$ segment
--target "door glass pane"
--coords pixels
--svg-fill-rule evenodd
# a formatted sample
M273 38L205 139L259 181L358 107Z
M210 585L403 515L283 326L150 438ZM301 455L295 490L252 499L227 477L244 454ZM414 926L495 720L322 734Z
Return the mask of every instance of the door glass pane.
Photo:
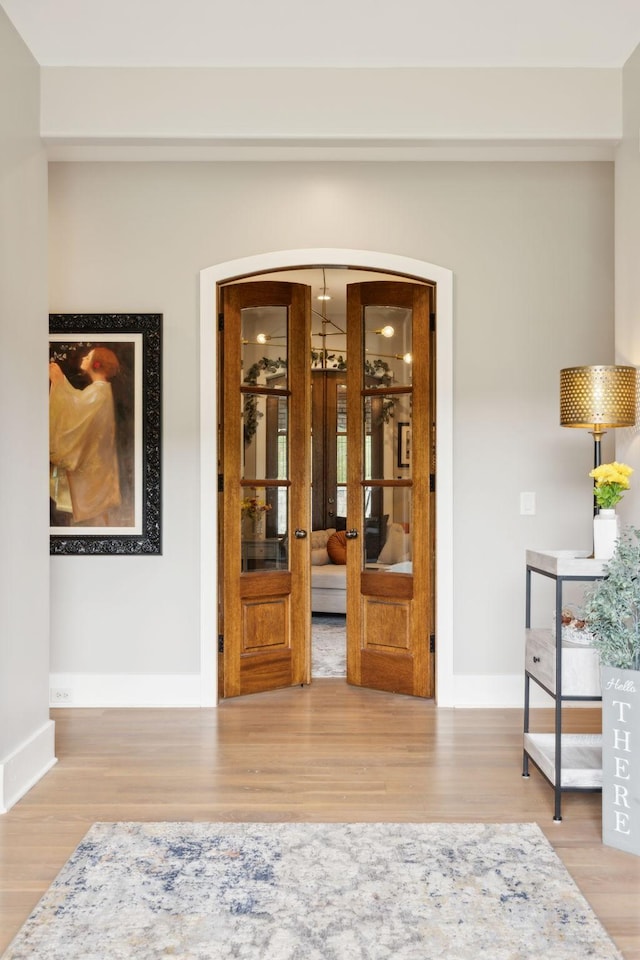
M368 486L363 489L365 516L365 529L364 560L365 564L380 564L394 572L410 573L412 556L411 517L411 487L376 487Z
M251 385L261 385L276 389L287 389L287 306L245 308L241 312L242 362L242 382Z
M241 572L267 571L288 569L288 538L287 527L288 505L288 488L283 486L255 487L243 486L241 492Z
M287 457L288 443L288 398L266 393L242 391L240 400L242 412L242 453L241 476L246 479L286 479L288 467ZM262 388L279 390L287 388L287 327L288 311L286 306L244 308L241 313L242 361L242 386Z
M241 395L242 415L242 454L241 475L242 479L288 479L288 397L268 396L252 393Z
M364 388L379 388L383 390L388 386L411 386L412 356L412 310L408 308L379 306L366 306L364 310Z
M410 394L395 394L391 396L377 395L363 397L364 435L364 449L363 478L380 480L411 479L411 399Z
M266 393L242 391L240 400L242 412L242 453L241 478L251 480L286 480L288 476L289 414L289 398ZM241 560L243 573L288 568L288 490L286 486L261 487L259 483L254 486L243 485L241 516ZM241 311L242 365L242 385L283 391L288 386L287 367L288 354L287 345L288 310L286 306L248 307Z

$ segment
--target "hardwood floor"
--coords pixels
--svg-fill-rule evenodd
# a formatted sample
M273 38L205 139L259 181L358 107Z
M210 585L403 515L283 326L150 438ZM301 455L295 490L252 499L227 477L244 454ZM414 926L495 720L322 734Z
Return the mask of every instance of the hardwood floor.
M312 685L230 700L211 710L55 710L58 765L0 820L0 948L2 952L93 822L126 820L297 821L537 821L627 960L640 960L640 859L601 845L601 795L566 793L563 802L563 822L553 823L552 790L534 768L529 779L522 778L522 713L518 710L440 710L427 701L349 687L343 680L315 680ZM581 709L567 712L575 729L597 731L600 711ZM552 711L536 711L536 723L551 730Z

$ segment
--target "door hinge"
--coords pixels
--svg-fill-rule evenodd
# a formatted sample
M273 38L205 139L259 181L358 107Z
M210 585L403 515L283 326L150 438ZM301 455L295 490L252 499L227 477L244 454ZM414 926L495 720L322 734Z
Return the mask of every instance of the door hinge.
M222 474L218 474L218 492L220 493L224 492L224 475Z
M223 653L224 651L224 635L219 633L218 638L218 653Z
M430 643L429 647L430 651L430 653L435 653L435 635L431 634L429 639Z
M223 333L224 329L224 315L225 314L221 313L218 316L218 331Z
M436 477L434 473L430 474L430 492L435 492L436 486Z
M434 313L430 313L429 319L430 325L430 332L434 332L436 328L436 314Z

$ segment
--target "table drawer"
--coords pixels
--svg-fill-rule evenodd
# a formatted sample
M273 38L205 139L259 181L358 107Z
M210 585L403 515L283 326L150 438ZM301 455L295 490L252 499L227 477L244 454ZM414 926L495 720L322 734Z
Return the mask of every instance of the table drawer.
M597 652L591 647L563 641L562 650L562 673L563 677L562 696L600 697L601 693L600 678L600 665ZM550 630L527 630L525 654L525 669L552 693L556 693L556 657L555 640Z
M248 559L277 559L277 548L275 545L264 542L255 542L246 545L246 554Z
M555 692L556 680L555 645L546 631L528 630L526 639L525 658L525 669L550 691Z

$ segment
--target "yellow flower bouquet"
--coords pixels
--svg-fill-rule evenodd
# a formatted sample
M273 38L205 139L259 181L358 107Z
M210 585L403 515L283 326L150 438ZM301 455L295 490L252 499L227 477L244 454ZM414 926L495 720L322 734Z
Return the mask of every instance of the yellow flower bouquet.
M621 500L624 493L630 486L629 478L634 469L623 463L612 462L593 469L589 474L595 481L594 494L597 505L601 509L611 509Z
M271 505L260 499L255 497L244 498L241 503L241 511L243 517L247 517L253 520L258 520L267 512L271 510Z

